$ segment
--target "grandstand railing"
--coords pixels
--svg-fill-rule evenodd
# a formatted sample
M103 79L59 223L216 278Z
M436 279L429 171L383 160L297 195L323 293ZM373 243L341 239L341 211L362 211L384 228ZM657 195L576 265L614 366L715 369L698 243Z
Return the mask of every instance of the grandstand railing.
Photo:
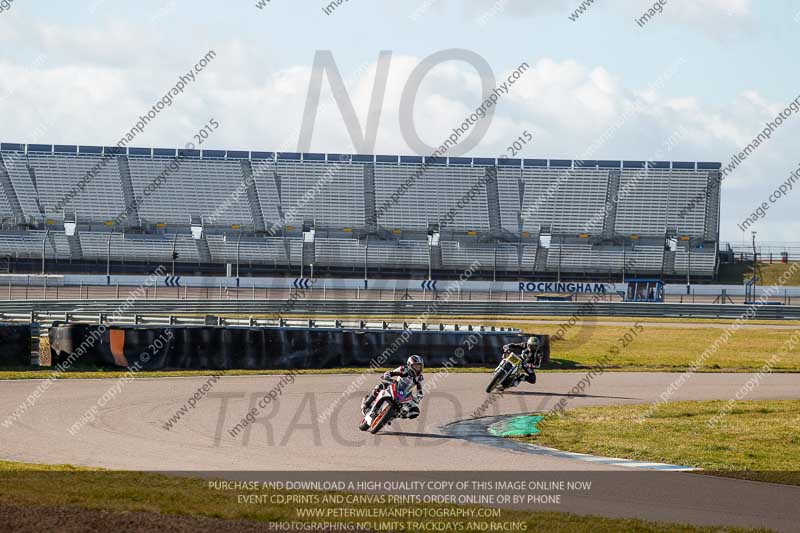
M764 242L756 244L756 250L759 261L767 261L780 262L784 253L787 253L789 261L800 261L800 242ZM720 249L723 250L730 249L737 260L745 259L752 260L753 254L753 247L752 242L744 241L721 242Z

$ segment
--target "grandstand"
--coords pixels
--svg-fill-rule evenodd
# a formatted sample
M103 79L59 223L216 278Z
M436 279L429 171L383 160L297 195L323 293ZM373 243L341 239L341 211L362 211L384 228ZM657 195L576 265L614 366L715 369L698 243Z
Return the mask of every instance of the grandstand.
M482 276L617 279L624 275L715 278L717 266L720 196L719 163L470 158L134 148L1 143L0 152L0 264L11 271L37 270L40 262L50 271L103 270L108 262L117 271L137 271L174 260L179 272L218 273L228 265L238 264L243 274L268 273L297 275L311 267L334 274L407 275L455 275L478 259Z

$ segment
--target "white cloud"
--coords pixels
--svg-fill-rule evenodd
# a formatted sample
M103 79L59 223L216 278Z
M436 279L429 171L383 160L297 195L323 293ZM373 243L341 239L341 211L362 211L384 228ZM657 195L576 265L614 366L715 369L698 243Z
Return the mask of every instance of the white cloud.
M676 160L726 161L756 136L768 119L785 107L786 102L774 101L754 90L744 92L733 102L703 101L691 94L668 94L660 87L628 87L619 73L601 66L545 58L538 61L501 101L489 132L473 155L500 155L526 129L534 135L534 142L523 150L523 157L579 158L634 105L641 105L641 111L628 119L608 141L599 146L593 158L636 159L649 158L677 128L689 131L668 158ZM112 144L207 50L170 46L145 28L113 26L80 34L60 28L30 23L22 33L30 36L23 59L0 61L0 107L4 141L94 144ZM213 116L221 123L207 147L293 150L297 141L310 75L310 63L272 70L269 54L260 54L260 48L235 39L215 47L217 58L170 108L164 111L135 143L144 146L181 146ZM796 152L792 142L800 128L800 116L783 126L724 185L723 237L737 239L736 224L796 167ZM429 144L438 144L479 105L480 80L471 65L451 61L431 71L418 92L414 118L421 137ZM398 54L393 55L375 152L406 154L409 150L399 129L399 103L407 79L421 58ZM353 146L325 81L312 147L317 152L350 152ZM339 64L363 129L374 80L376 64ZM786 199L771 212L760 234L765 239L795 238L793 199ZM114 58L134 42L139 54L148 59L146 63L134 58L118 62ZM41 45L51 52L40 64L31 63ZM731 3L742 13L749 9L749 1ZM653 80L662 73L651 66ZM95 50L99 43L109 44L104 50ZM509 73L496 72L498 82ZM723 2L705 2L719 9Z
M749 27L749 21L754 5L753 0L669 0L657 18L668 24L691 28L698 28L716 37L722 37ZM531 2L527 0L467 0L464 10L467 16L476 20L488 22L497 17L504 16L513 18L554 16L566 19L580 7L582 0L554 0L546 2ZM654 5L655 1L629 0L601 0L594 3L585 10L578 20L582 21L591 17L594 12L603 12L630 21L633 29L638 29L633 22Z

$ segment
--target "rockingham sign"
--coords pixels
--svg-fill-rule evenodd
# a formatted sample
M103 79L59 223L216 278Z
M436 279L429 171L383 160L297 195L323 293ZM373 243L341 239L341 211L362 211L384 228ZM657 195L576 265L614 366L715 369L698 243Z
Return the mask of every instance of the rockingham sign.
M614 292L614 285L599 283L554 282L519 282L519 291L523 292L542 293L581 293L606 294Z
M239 287L243 289L277 289L310 291L314 290L339 289L353 290L428 291L446 292L451 285L456 286L458 292L487 291L505 292L593 294L615 294L626 289L626 285L622 284L590 282L505 281L498 282L474 280L463 281L455 280L383 279L346 279L342 278L332 279L254 277L242 278ZM114 275L108 281L105 275L66 275L48 278L47 285L71 286L105 285L135 286L142 282L143 276ZM178 285L174 284L171 276L166 276L163 285L171 287L203 287L216 289L237 287L236 278L188 276L181 276ZM33 275L13 276L14 284L42 285L41 277ZM682 294L686 287L682 283L675 294ZM715 289L727 287L714 285Z

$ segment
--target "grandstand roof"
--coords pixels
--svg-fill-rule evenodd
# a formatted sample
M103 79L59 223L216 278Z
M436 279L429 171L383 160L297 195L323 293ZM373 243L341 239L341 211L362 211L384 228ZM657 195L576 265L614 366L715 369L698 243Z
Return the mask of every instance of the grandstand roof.
M0 143L0 150L33 153L104 155L125 155L135 157L179 157L202 159L236 159L286 161L356 163L383 163L476 166L496 166L526 168L602 168L606 169L623 168L645 168L679 170L718 170L722 167L720 162L653 161L629 160L533 159L470 157L440 157L422 156L319 153L225 150L212 149L204 150L169 148L112 147L73 145L26 144L18 143Z

